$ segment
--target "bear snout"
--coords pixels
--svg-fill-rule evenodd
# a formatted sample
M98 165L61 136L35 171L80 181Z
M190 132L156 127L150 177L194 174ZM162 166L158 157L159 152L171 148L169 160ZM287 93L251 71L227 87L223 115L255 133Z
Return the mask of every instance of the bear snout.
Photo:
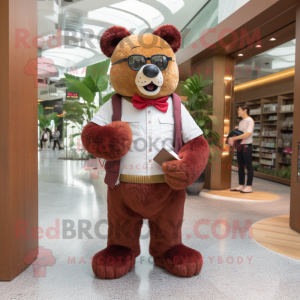
M135 83L141 93L148 96L153 96L158 94L159 93L164 82L164 78L162 73L156 65L151 64L147 64L140 69L136 76Z
M151 78L152 78L156 77L159 73L160 70L159 70L157 66L153 65L146 65L143 69L143 73L146 77Z

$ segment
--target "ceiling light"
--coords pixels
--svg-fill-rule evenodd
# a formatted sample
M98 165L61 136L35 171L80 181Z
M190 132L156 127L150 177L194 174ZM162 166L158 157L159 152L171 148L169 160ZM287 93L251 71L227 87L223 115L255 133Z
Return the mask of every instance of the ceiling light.
M263 46L259 45L256 45L256 48L261 48Z
M143 29L148 27L145 22L140 19L129 13L110 8L103 7L103 8L98 9L88 12L88 18L93 19L114 25L122 26L128 29L129 30L133 28L139 30L139 31ZM134 1L135 3L139 3L140 2Z
M121 2L120 2L109 6L126 11L143 19L149 24L151 28L154 28L161 24L164 20L164 17L159 10L149 5L139 1L129 0Z
M276 39L275 38L271 38L270 41L276 41Z
M238 56L245 56L242 54L238 54Z
M170 10L172 14L174 14L182 8L185 4L183 0L156 0L164 5Z
M266 84L280 80L287 78L293 77L295 74L295 68L293 68L291 69L279 72L275 74L269 75L259 79L253 80L249 82L237 85L234 86L234 90L235 92L246 89L251 88L257 88L257 86L264 84Z

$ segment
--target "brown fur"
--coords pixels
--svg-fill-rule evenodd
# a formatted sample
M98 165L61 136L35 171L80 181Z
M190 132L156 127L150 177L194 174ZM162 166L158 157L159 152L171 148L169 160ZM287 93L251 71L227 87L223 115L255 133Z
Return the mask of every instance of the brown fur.
M107 126L99 126L93 123L90 123L84 127L82 134L82 142L86 150L90 153L97 157L103 158L109 161L117 160L126 155L131 147L132 141L132 133L130 127L126 122L117 121L112 123Z
M203 136L200 136L190 141L183 147L179 153L180 161L177 160L163 163L162 169L165 173L165 178L167 183L173 188L177 190L183 189L188 186L192 184L199 176L205 168L208 158L209 152L209 148L208 143Z
M160 37L149 34L141 35L132 35L125 38L116 48L111 58L112 62L113 63L121 59L129 57L130 55L137 54L143 55L146 57L150 57L156 54L163 54L174 59L169 63L167 69L162 72L164 79L164 83L159 93L154 96L146 96L142 93L139 90L135 83L135 79L137 72L130 69L127 62L123 62L112 66L110 76L111 83L116 92L121 95L131 97L135 94L148 99L156 99L170 95L174 92L178 84L179 73L175 55L171 47ZM133 49L132 48L136 46L141 46ZM151 64L149 60L147 64ZM145 45L152 45L150 47Z
M178 154L181 160L164 163L162 168L165 173L166 183L149 184L121 183L112 188L108 187L107 201L108 205L108 240L107 247L94 256L92 265L95 275L101 278L118 278L124 275L134 267L134 258L140 254L139 239L144 218L149 220L150 236L150 253L154 258L155 264L178 276L189 277L199 274L202 267L203 261L201 254L197 251L182 245L181 231L186 193L184 188L193 183L205 168L209 153L208 142L201 136L186 143ZM112 38L128 34L123 30L119 33L115 27L105 35L108 40L102 41L105 46L105 50L109 55L113 50L112 59L113 63L134 54L139 54L150 57L156 54L164 54L174 59L163 72L164 83L159 94L151 97L147 96L148 99L155 99L170 95L174 92L177 86L179 77L178 68L173 50L177 51L180 46L180 40L173 27L161 27L155 32L171 43L172 47L161 37L150 34L126 36L116 47L111 42ZM82 134L83 144L88 151L96 156L111 160L121 159L129 150L132 142L132 134L128 124L118 121L103 127L91 123L86 126ZM110 76L112 84L116 92L129 100L135 94L145 98L145 94L140 93L135 83L136 72L130 69L126 61L112 67ZM176 36L172 39L172 31ZM131 49L136 46L141 47Z
M167 183L145 184L125 183L121 182L112 189L108 187L108 196L107 200L108 204L108 247L95 255L93 261L93 269L96 276L103 277L105 266L113 267L115 274L122 273L125 267L129 271L129 262L132 260L127 257L133 253L135 259L140 253L140 248L139 239L144 218L149 220L150 234L150 243L149 252L155 259L155 263L161 267L165 267L174 274L185 277L189 277L199 273L202 265L201 255L199 252L189 248L182 245L181 226L183 221L184 204L186 196L186 193L184 189L177 191L170 187ZM116 257L115 252L110 250L108 255L106 249L115 245L122 246L123 252L118 251L119 260L119 264L105 263L108 256ZM102 257L102 263L99 262L99 257Z

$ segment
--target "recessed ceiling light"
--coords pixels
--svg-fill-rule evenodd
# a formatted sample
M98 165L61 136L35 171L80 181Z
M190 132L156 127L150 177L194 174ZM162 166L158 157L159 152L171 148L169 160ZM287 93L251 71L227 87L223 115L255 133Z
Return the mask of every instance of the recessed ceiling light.
M242 54L238 54L238 56L245 56Z
M261 48L263 46L259 45L256 45L256 48Z
M271 38L270 41L275 41L276 39L275 38Z

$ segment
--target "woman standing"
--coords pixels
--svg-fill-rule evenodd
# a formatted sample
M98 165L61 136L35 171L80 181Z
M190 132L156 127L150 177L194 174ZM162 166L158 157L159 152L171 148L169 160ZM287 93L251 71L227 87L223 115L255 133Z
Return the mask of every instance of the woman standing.
M48 134L45 128L44 127L41 137L41 150L45 149L46 150L47 150L48 144L48 138L49 140Z
M238 107L238 116L242 118L237 129L245 133L244 134L230 138L229 137L228 144L233 145L238 140L242 140L240 144L237 144L237 155L238 165L239 181L239 185L237 188L230 190L232 191L244 193L252 193L253 174L252 157L253 149L252 145L253 141L254 123L253 119L249 115L249 105L243 105ZM244 188L245 182L245 168L247 169L248 175L246 186Z

